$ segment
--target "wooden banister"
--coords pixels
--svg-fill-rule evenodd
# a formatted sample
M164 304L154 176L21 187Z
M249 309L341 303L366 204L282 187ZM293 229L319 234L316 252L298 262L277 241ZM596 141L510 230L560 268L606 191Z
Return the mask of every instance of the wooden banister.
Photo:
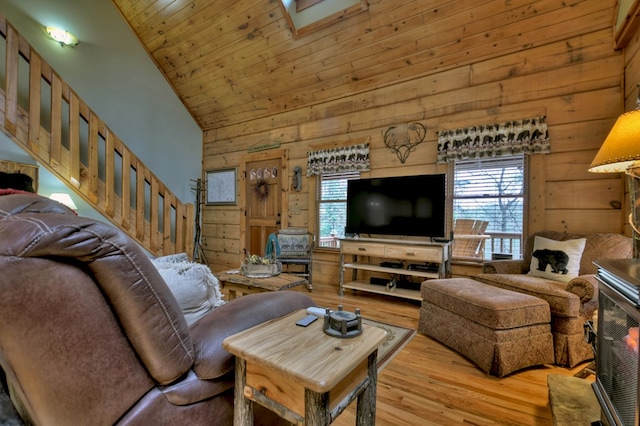
M0 121L3 132L86 202L134 239L154 256L184 252L191 256L193 252L194 224L194 209L192 204L182 203L129 149L31 47L25 39L0 14L0 32L6 43L4 91L0 90ZM25 62L29 71L27 76L21 76L21 61ZM42 104L43 92L50 100L50 104ZM20 106L20 99L28 99L28 107ZM28 80L26 85L20 78Z

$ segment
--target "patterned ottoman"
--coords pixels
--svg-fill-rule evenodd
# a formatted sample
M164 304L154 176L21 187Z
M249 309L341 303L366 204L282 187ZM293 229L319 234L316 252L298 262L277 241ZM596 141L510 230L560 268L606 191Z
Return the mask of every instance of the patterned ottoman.
M520 369L536 365L554 363L554 352L552 335L550 331L550 306L543 300L532 296L498 288L466 278L430 280L424 281L421 286L422 303L418 331L437 340L465 356L487 373L501 377Z

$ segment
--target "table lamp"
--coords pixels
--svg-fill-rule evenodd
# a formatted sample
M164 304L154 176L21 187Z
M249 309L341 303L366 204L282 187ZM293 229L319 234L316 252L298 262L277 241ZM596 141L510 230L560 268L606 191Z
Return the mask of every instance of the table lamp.
M606 173L625 172L628 178L630 197L630 209L629 222L633 229L633 235L634 259L640 258L640 227L638 223L640 219L640 110L636 109L621 115L617 120L590 166L588 171L598 173Z

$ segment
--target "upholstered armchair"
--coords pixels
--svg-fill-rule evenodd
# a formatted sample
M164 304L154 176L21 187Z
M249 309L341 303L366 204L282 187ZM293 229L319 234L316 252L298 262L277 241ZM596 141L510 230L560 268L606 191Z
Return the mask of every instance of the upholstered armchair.
M113 227L95 220L79 217L61 204L33 194L0 195L0 361L12 399L21 416L36 424L82 425L145 424L232 425L233 415L234 358L220 346L227 336L292 311L314 305L308 295L296 292L275 292L245 296L216 307L189 326L174 296L146 254L126 235ZM278 420L256 406L256 417L263 424Z
M526 237L522 260L508 260L488 261L483 264L483 273L473 277L478 281L506 289L532 295L547 301L551 311L551 328L554 340L555 363L572 367L583 361L594 358L591 345L584 340L584 323L592 318L598 307L598 285L595 276L597 268L593 263L595 259L620 258L629 258L632 254L631 239L622 235L605 233L581 234L572 234L549 231L542 231ZM536 264L541 267L532 269L532 257L541 256L534 246L537 237L560 242L578 241L584 238L584 245L579 262L576 267L578 271L575 277L569 279L566 269L560 262L549 265L541 260ZM541 273L544 265L550 273Z

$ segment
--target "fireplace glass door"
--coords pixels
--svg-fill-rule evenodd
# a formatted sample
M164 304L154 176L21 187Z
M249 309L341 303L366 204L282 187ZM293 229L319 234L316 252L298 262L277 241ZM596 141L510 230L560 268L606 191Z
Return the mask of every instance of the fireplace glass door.
M598 315L597 348L597 377L594 389L608 421L611 425L638 425L638 310L624 298L611 289L601 285Z

